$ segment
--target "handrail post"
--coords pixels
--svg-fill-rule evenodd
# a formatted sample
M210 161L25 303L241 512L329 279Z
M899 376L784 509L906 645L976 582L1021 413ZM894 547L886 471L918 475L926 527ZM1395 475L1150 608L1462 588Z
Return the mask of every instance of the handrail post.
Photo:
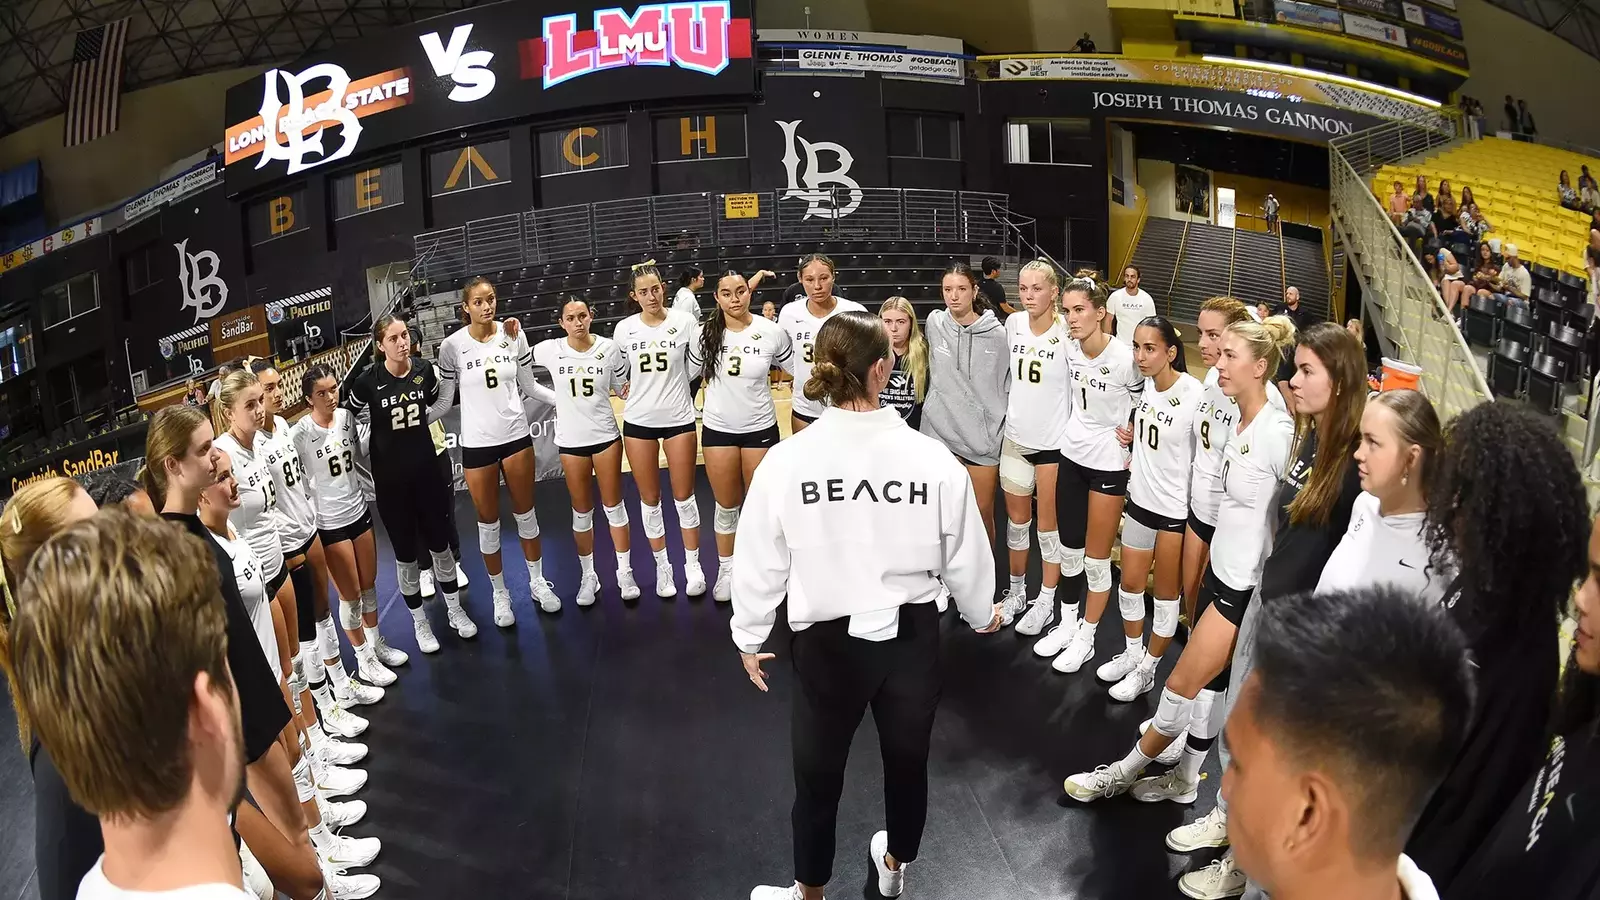
M1180 238L1180 245L1177 256L1174 262L1174 267L1167 294L1167 315L1170 319L1172 311L1173 294L1175 290L1176 280L1181 269L1182 261L1186 244L1187 233L1192 220L1190 213L1193 204L1190 200L1184 211L1185 217L1184 226Z
M1287 287L1286 264L1286 257L1281 228L1281 222L1277 228L1277 233L1280 255L1280 296L1286 296Z
M1235 271L1238 228L1236 224L1231 237L1229 271L1226 295L1233 296L1232 286L1233 286Z

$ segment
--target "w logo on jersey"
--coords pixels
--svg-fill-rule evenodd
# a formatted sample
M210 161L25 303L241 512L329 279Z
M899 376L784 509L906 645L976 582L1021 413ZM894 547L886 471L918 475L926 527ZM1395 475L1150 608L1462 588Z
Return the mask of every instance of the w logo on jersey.
M423 383L423 376L419 374L412 379L413 383L419 385Z
M1241 446L1241 455L1247 455L1250 451L1250 447L1247 443Z
M673 326L668 329L667 333L670 335L675 335L678 330L676 326Z
M1182 404L1182 399L1178 397L1173 397L1168 400L1169 406L1176 408Z
M752 336L752 341L758 341L762 339L762 335L758 333Z
M1108 366L1101 366L1099 370L1102 375L1109 375L1110 370Z

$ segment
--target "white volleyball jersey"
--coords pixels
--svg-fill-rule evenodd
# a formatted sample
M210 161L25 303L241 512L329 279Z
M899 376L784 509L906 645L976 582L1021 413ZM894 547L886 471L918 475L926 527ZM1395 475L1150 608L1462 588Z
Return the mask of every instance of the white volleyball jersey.
M448 336L440 346L436 362L441 380L441 392L447 394L450 382L460 386L460 442L463 447L495 447L530 436L530 427L518 385L518 370L533 363L525 332L513 339L506 335L499 322L489 339L481 342L473 338L465 326Z
M691 374L687 360L688 347L697 322L694 317L676 309L668 310L662 322L652 327L643 322L642 313L629 316L616 326L613 339L628 365L630 387L623 414L624 422L647 428L665 428L694 423L695 413L690 387Z
M860 303L834 296L835 305L832 311L820 318L811 314L806 297L802 296L784 305L779 313L778 323L789 335L795 356L792 372L794 381L791 405L792 411L811 418L817 418L826 406L823 402L810 400L804 396L803 389L811 374L816 334L826 320L843 311L867 311Z
M1079 341L1068 339L1067 353L1072 375L1072 407L1060 448L1067 458L1081 466L1100 471L1121 471L1127 467L1130 455L1117 438L1116 428L1130 424L1131 414L1145 383L1135 364L1131 347L1112 336L1097 357L1090 358L1084 352Z
M316 516L304 465L294 443L292 429L281 416L273 416L274 426L270 435L263 431L257 433L254 451L272 479L275 495L275 502L272 512L282 551L286 554L294 553L310 541L316 530Z
M277 640L265 582L271 579L264 575L260 564L247 539L242 539L230 529L229 536L211 534L231 559L239 592L249 616L258 642L275 676L281 679L283 675L278 652Z
M240 507L230 513L229 520L234 529L248 543L261 566L263 579L270 582L281 572L284 560L282 543L274 514L277 492L272 477L265 464L253 450L259 450L263 441L258 432L251 449L244 448L231 433L225 433L215 439L214 445L229 455L238 489Z
M1221 481L1223 495L1211 549L1211 567L1218 578L1227 586L1240 591L1253 588L1257 584L1269 547L1272 525L1276 515L1274 502L1278 481L1288 466L1294 438L1294 421L1286 412L1268 404L1262 408L1243 430L1230 433L1224 452Z
M721 353L716 363L716 377L706 382L703 415L704 427L731 434L746 434L763 430L776 425L777 421L768 378L771 368L793 369L794 357L792 342L787 332L774 322L756 315L742 331L723 330ZM701 372L705 362L701 353L704 324L695 327L688 349L688 364L692 373Z
M701 311L699 302L694 291L686 286L677 289L671 308L685 313L692 316L698 321Z
M1384 517L1380 514L1379 499L1364 491L1355 499L1347 531L1325 565L1315 591L1319 593L1391 583L1434 604L1442 599L1455 573L1437 568L1432 564L1424 533L1426 513L1418 512Z
M356 468L356 457L361 453L354 414L342 407L335 410L330 428L323 428L314 422L312 415L307 414L296 423L293 430L294 445L307 470L319 530L327 530L349 526L359 520L368 511Z
M565 337L543 340L533 348L534 365L544 368L551 374L556 400L556 443L558 447L583 448L611 442L620 436L610 398L613 391L620 391L627 380L627 364L611 339L594 334L592 344L586 352L574 348Z
M1018 445L1033 451L1058 449L1062 444L1072 408L1071 371L1067 351L1070 338L1058 317L1044 333L1036 335L1032 331L1028 312L1020 311L1006 317L1005 330L1011 358L1011 380L1004 426L1004 435Z
M1128 498L1137 506L1168 519L1186 519L1189 478L1195 455L1195 431L1193 422L1204 388L1200 381L1185 373L1179 373L1177 380L1165 391L1157 391L1153 379L1147 378L1135 415L1134 436Z
M1220 480L1224 448L1238 416L1238 403L1219 388L1217 368L1213 367L1207 373L1203 382L1204 389L1193 417L1195 455L1188 499L1190 508L1201 522L1215 527L1221 500ZM1269 381L1267 391L1268 403L1282 411L1287 409L1278 387Z

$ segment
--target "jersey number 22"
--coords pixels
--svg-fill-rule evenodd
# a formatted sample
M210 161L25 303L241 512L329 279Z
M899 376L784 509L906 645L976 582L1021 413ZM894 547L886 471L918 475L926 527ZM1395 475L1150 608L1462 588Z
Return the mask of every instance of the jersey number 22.
M419 426L421 419L421 407L415 403L391 408L391 430L399 430Z

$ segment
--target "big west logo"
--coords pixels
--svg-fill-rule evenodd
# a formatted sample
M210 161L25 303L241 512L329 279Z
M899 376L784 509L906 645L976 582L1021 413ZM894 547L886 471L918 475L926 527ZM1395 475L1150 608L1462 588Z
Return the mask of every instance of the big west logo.
M751 57L750 19L733 19L728 0L702 0L695 2L642 5L631 15L619 8L596 10L592 30L579 30L576 13L544 18L541 38L519 42L522 78L541 78L545 89L595 71L635 65L676 66L713 76L724 70L731 60Z

